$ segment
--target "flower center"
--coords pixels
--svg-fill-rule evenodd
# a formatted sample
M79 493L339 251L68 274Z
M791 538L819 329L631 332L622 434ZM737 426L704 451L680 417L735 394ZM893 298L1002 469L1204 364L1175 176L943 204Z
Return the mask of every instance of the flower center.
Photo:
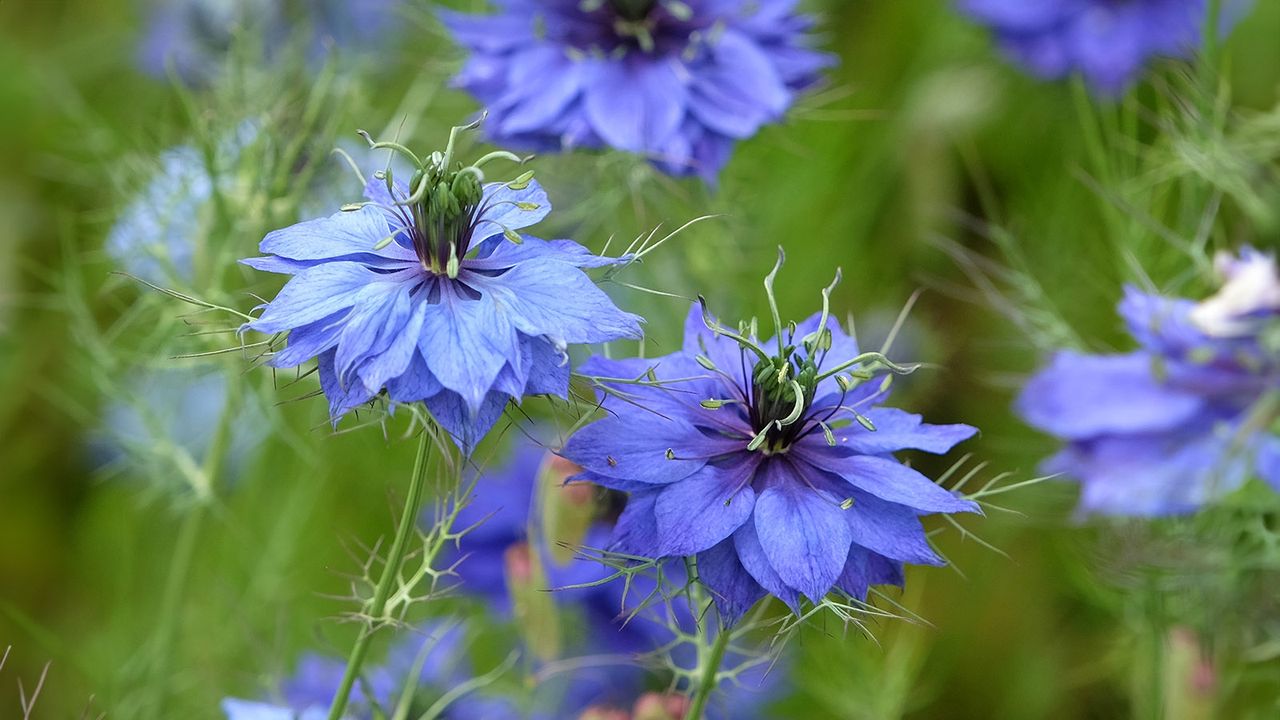
M636 23L647 19L657 4L656 0L608 0L608 4L620 21Z
M410 184L410 202L407 207L412 217L411 226L408 230L416 253L424 269L436 274L446 274L450 277L456 277L460 261L468 253L481 208L483 189L477 174L470 167L457 170L426 168L416 172Z
M804 421L813 403L818 384L819 369L812 358L797 356L795 346L787 346L781 355L759 360L752 371L749 419L760 440L758 448L767 455L785 453L795 441L800 438L806 425Z

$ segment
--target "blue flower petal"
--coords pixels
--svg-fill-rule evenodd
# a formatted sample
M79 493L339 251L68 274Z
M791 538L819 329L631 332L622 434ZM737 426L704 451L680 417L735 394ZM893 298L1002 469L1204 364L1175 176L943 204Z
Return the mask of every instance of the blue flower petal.
M799 593L785 582L774 568L766 554L754 522L749 522L740 527L733 535L732 540L742 566L753 579L771 595L778 598L795 612L799 612Z
M376 273L363 265L353 262L333 262L309 268L293 277L267 306L258 318L246 324L247 328L268 334L290 330L316 322L355 305L364 289L375 282L391 284L397 280L395 276Z
M728 537L713 547L698 553L696 559L699 578L709 590L720 614L723 623L727 626L734 625L767 593L745 569L740 561L733 537Z
M441 282L439 302L427 311L420 336L420 350L430 370L444 387L458 394L473 413L477 411L503 366L519 353L518 338L508 315L501 311L489 293L470 299L453 283Z
M852 424L836 433L837 447L863 454L885 454L907 449L921 450L932 453L945 453L957 444L973 436L978 431L974 427L962 424L944 425L923 424L921 415L911 414L895 408L873 408L862 413L875 427L874 431L867 429L860 424Z
M1157 380L1154 374L1153 359L1144 353L1110 356L1091 356L1065 351L1055 355L1050 365L1027 383L1017 402L1017 410L1031 425L1064 438L1085 438L1110 433L1157 431L1175 428L1201 413L1204 402L1194 394L1171 388Z
M958 497L917 471L895 460L867 455L849 455L841 448L828 448L825 443L810 442L793 447L793 455L798 459L794 466L799 473L811 474L806 465L837 475L854 487L890 502L908 506L922 512L980 512L976 504Z
M751 517L756 496L749 483L755 472L757 462L745 462L724 468L708 465L678 482L668 485L659 492L655 507L659 539L658 552L660 556L682 557L696 554L720 543Z
M814 602L818 602L830 591L843 569L852 543L852 535L839 504L841 500L796 482L794 478L786 475L790 469L781 461L765 463L761 471L773 477L756 499L754 523L761 545L770 564L786 584L802 593Z
M391 230L383 210L370 206L365 206L356 211L336 213L328 217L305 221L268 233L259 246L262 253L297 261L333 260L339 258L357 259L368 264L397 265L416 265L418 260L413 252L397 243L387 243L379 249L374 248L391 236Z
M598 343L625 337L635 339L641 336L640 317L619 310L609 297L583 273L570 265L548 258L526 260L496 278L465 271L461 279L487 296L492 296L495 308L508 316L508 322L525 334L532 336L547 336L555 340L570 343ZM574 302L563 302L566 297L572 297Z
M567 442L562 452L565 457L593 473L642 483L661 484L672 483L692 475L705 465L707 457L699 453L701 434L683 421L655 419L640 428L619 417L606 417L579 429Z
M946 564L932 549L916 513L908 507L884 501L872 495L854 491L852 507L843 514L853 543L890 559L915 564L940 566Z

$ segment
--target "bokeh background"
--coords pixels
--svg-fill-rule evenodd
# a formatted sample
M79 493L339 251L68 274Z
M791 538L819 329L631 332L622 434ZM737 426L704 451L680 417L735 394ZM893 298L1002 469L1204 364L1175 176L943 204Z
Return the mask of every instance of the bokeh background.
M228 337L191 336L187 306L112 273L121 263L103 250L110 230L174 144L211 148L248 118L260 129L249 156L237 167L239 204L226 216L190 218L221 258L252 256L263 232L287 223L310 201L338 141L358 146L357 127L430 148L477 107L446 83L462 59L421 1L411 0L371 54L335 68L234 56L222 81L195 91L139 71L139 51L151 10L126 0L13 2L0 2L0 436L0 651L13 647L0 675L0 717L19 717L19 678L28 694L48 663L43 695L32 717L134 717L136 696L157 681L172 689L168 717L213 718L224 695L255 696L307 651L348 646L351 628L335 622L357 547L386 533L414 450L375 429L332 435L319 397L280 404L314 389L261 371L230 375L242 388L230 423L247 449L228 469L212 510L191 530L178 464L122 462L105 448L127 428L118 405L170 390L153 374L166 368L237 367L238 353L193 361L172 358L232 343ZM1280 3L1261 1L1227 39L1211 97L1188 63L1161 61L1134 94L1115 102L1092 99L1075 84L1034 81L1001 59L988 36L942 0L806 2L820 16L821 44L841 58L827 86L738 150L715 190L664 178L636 159L591 153L540 159L536 168L556 208L540 235L572 237L595 249L714 213L657 253L630 281L687 297L702 292L722 315L745 317L766 309L759 282L782 244L789 258L778 285L784 315L807 316L838 266L845 275L832 304L855 318L865 338L881 337L914 292L923 290L895 354L934 366L911 379L899 402L937 422L971 422L984 432L964 447L983 478L1030 479L1053 444L1023 427L1009 409L1013 393L1050 342L1078 343L1097 349L1124 345L1112 306L1141 267L1160 288L1187 289L1185 262L1150 225L1151 217L1189 238L1212 197L1223 203L1214 242L1280 246L1280 201L1275 180L1280 144ZM1152 593L1137 565L1178 561L1180 529L1074 519L1072 485L1050 480L1001 497L1012 511L964 521L981 542L944 528L935 539L955 568L912 570L900 602L930 624L876 623L873 640L832 622L812 626L794 644L781 718L1160 718L1166 696L1199 693L1187 657L1219 668L1204 701L1177 704L1183 717L1280 717L1280 652L1205 643L1202 628L1227 627L1246 615L1265 625L1280 622L1272 597L1245 609L1219 601L1211 584ZM195 271L191 287L245 311L279 281L206 258ZM613 288L621 305L647 316L651 354L678 341L686 303ZM159 627L174 545L189 534L197 557L171 627ZM216 400L159 424L178 434L219 422ZM1205 139L1178 125L1182 105L1207 107L1223 130ZM148 650L158 632L175 638L159 678ZM131 433L143 451L163 444L151 434ZM960 455L929 464L938 473Z

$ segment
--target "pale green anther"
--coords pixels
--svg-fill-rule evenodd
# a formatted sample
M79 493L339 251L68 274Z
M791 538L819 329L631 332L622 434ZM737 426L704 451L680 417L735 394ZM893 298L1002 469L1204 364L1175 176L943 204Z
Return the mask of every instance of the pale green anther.
M747 446L747 451L754 451L760 448L766 439L769 432L775 423L769 423L753 437Z
M1215 352L1213 348L1204 346L1193 348L1188 354L1188 359L1197 364L1208 364L1214 360Z
M378 251L388 246L394 239L394 235L391 235L384 238L374 245L373 248L374 251Z
M700 402L700 405L704 408L711 410L720 409L725 403L725 401L717 399L708 399Z
M342 205L340 209L343 212L352 212L357 211L363 208L367 203L360 202L358 203L351 203Z
M508 228L503 230L504 237L508 240L517 245L522 244L523 238L516 232Z
M842 392L848 392L853 386L852 379L842 374L837 374L835 379Z
M522 190L527 188L534 176L534 170L530 170L523 173L507 184L507 188L514 190Z
M795 399L795 403L791 412L784 418L778 422L779 427L783 427L791 425L798 421L804 412L805 402L804 390L797 381L791 380L790 385Z
M657 383L658 379L654 370L652 366L646 370L646 377L649 381L653 383Z
M881 382L879 389L879 392L883 393L883 392L887 391L892 384L894 376L890 374L891 375L885 375Z
M665 453L666 459L671 460L675 460L676 456L673 449L668 448Z
M446 268L446 274L451 279L456 279L458 275L460 267L460 263L456 251L456 245L452 243L450 245L450 253Z
M824 437L828 445L834 447L837 443L833 432L829 426L824 422L819 422L819 425L823 431Z
M784 362L777 373L776 383L780 385L786 382L791 370L791 364L788 362Z
M533 211L538 209L540 205L536 203L526 202L515 202L516 206L523 211Z
M840 503L840 509L846 511L852 508L854 504L854 500L852 497L848 497Z
M686 4L677 0L666 0L662 4L673 17L681 21L689 21L693 16L692 9Z
M876 428L870 419L861 414L855 414L855 418L859 424L869 431L876 432Z
M695 361L706 370L715 371L716 367L710 359L703 355L700 354L695 356Z

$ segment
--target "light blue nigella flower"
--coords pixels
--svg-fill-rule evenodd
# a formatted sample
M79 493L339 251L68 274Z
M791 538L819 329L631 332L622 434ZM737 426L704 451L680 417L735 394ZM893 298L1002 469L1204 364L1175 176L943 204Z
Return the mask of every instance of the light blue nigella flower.
M397 11L402 7L402 0L362 0L358 4L347 0L310 0L304 3L289 3L284 0L162 0L154 5L139 52L139 62L146 73L159 78L166 77L170 69L187 85L202 85L213 79L232 45L241 37L259 38L268 60L288 40L291 29L301 26L311 30L305 48L313 61L323 59L332 47L360 50L386 44L388 33L394 30Z
M334 421L385 391L392 404L422 402L467 453L501 415L508 401L539 393L567 397L569 370L565 349L569 343L595 343L640 336L640 318L619 310L582 270L614 263L569 240L546 241L516 232L541 220L551 211L546 194L534 180L481 184L479 167L454 168L450 151L435 154L408 184L374 176L367 184L365 206L268 233L259 247L266 256L243 261L256 269L294 275L281 291L246 328L269 334L289 332L288 346L273 355L270 364L284 369L318 358L320 380Z
M216 369L174 367L143 370L132 375L126 392L105 408L100 428L93 433L91 446L98 462L104 466L126 462L152 471L155 476L169 478L191 472L206 462L216 428L228 402L226 376ZM225 460L229 476L237 475L262 435L261 413L244 413L247 419L231 423Z
M548 152L566 147L613 148L641 154L674 176L696 174L713 184L736 141L752 137L762 125L779 121L800 92L814 85L833 58L809 49L811 19L795 12L795 0L501 0L498 14L483 17L443 12L444 22L470 56L455 82L482 102L490 115L489 135L500 144Z
M105 251L121 269L155 285L188 287L192 282L198 255L206 249L200 244L209 226L214 190L228 191L235 179L235 171L245 150L258 137L258 126L251 121L244 121L232 132L226 134L217 145L212 171L204 154L194 145L180 145L161 152L159 168L125 209L110 230L105 242Z
M941 454L976 431L967 425L928 425L917 415L878 406L886 397L888 385L841 374L865 370L856 344L824 313L811 317L777 339L763 342L717 325L713 333L696 305L688 315L683 350L655 359L612 360L595 357L583 367L584 374L637 381L605 385L612 391L603 399L606 416L571 436L563 455L586 469L581 478L631 494L612 537L615 551L649 557L695 556L700 579L711 589L725 622L733 623L767 593L798 609L802 595L817 603L834 589L862 600L870 584L902 583L902 563L943 564L928 543L918 517L931 513L977 512L976 504L957 497L893 457L893 453L911 448Z
M1003 51L1038 77L1057 79L1079 72L1094 90L1111 96L1122 92L1136 79L1147 62L1157 56L1188 57L1198 48L1207 13L1206 0L958 0L961 10L979 22L992 28ZM1227 1L1220 25L1227 27L1240 16L1247 3Z
M1159 516L1189 513L1242 486L1252 471L1280 489L1280 441L1274 431L1280 408L1280 285L1273 256L1246 249L1239 257L1220 256L1217 264L1226 281L1220 292L1203 302L1147 294L1129 287L1118 309L1140 348L1125 354L1093 355L1061 350L1023 389L1016 408L1028 423L1067 442L1067 446L1046 464L1047 472L1059 472L1082 481L1081 512L1125 516Z

